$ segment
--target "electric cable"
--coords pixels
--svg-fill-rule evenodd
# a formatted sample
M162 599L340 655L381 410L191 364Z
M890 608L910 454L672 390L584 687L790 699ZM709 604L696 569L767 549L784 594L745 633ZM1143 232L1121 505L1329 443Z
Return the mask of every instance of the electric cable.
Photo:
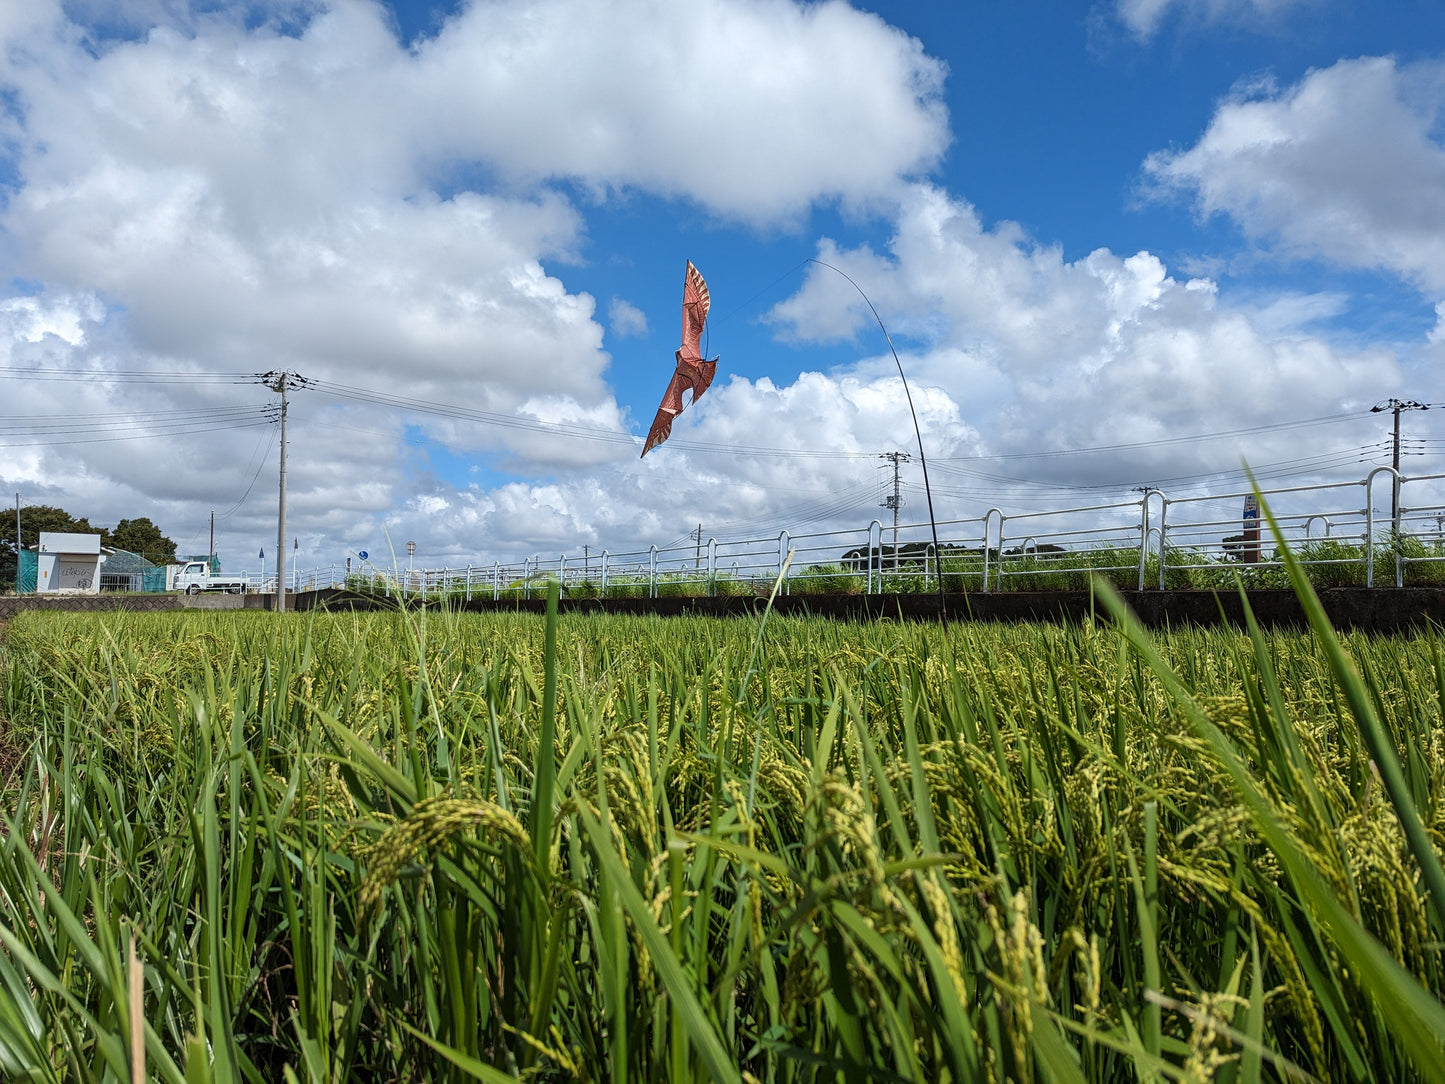
M34 366L0 366L0 378L24 378L28 380L72 382L104 382L150 384L236 384L255 383L252 373L210 373L191 371L80 369L68 369Z
M188 422L173 426L157 425L142 431L108 436L82 437L64 440L8 441L0 440L0 447L11 448L40 447L54 447L104 443L160 437L173 437L205 434L272 424L270 419L258 416L250 420L239 420L231 424L215 425L196 425Z
M259 438L256 446L247 464L248 468L262 447L266 446L266 451L244 491L224 513L217 513L216 518L223 520L228 518L238 511L253 489L262 471L269 461L272 447L267 438L267 433L263 432Z

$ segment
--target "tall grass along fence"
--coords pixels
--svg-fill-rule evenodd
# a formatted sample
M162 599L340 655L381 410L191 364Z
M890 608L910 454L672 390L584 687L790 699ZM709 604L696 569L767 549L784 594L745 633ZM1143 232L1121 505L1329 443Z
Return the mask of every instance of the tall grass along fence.
M847 626L775 617L769 622L460 614L443 609L364 615L27 615L10 622L4 650L4 857L0 864L0 1074L29 1081L953 1081L1437 1081L1445 1079L1442 953L1445 658L1439 637L1337 639L1296 565L1288 566L1314 623L1313 635L1181 631L1150 638L1120 609L1112 627Z

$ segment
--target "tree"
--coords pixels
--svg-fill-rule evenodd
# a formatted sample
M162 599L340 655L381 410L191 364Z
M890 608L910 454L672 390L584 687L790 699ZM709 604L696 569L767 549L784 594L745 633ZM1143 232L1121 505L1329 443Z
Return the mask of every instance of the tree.
M47 505L31 505L21 507L21 547L32 547L38 545L40 532L98 533L85 518L76 518L61 508ZM16 575L16 525L13 509L7 509L0 517L0 589L13 587Z
M136 553L156 565L174 564L176 553L176 543L162 534L159 528L146 516L134 519L122 519L113 530L102 531L102 544L108 547Z

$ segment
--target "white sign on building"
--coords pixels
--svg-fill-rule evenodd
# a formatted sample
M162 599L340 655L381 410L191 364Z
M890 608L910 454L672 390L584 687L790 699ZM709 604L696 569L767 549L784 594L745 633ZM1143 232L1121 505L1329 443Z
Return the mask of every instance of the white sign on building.
M100 586L100 569L105 557L101 554L100 535L62 532L40 532L36 587L37 593L97 594Z

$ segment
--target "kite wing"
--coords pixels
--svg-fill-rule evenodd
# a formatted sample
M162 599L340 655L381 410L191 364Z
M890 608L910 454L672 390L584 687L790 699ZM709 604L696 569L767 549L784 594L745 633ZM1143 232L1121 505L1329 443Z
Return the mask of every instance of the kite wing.
M672 377L651 427L642 452L642 456L669 437L675 416L683 410L682 392L689 382L679 370Z
M688 260L685 274L682 322L682 342L675 354L676 367L646 440L642 456L669 437L674 418L683 410L682 392L691 389L693 403L708 389L715 375L718 359L703 360L701 353L700 341L710 307L710 294L703 278L692 262Z
M700 339L710 307L710 293L702 276L689 259L686 266L683 302L681 351L682 357L695 362L701 361Z

